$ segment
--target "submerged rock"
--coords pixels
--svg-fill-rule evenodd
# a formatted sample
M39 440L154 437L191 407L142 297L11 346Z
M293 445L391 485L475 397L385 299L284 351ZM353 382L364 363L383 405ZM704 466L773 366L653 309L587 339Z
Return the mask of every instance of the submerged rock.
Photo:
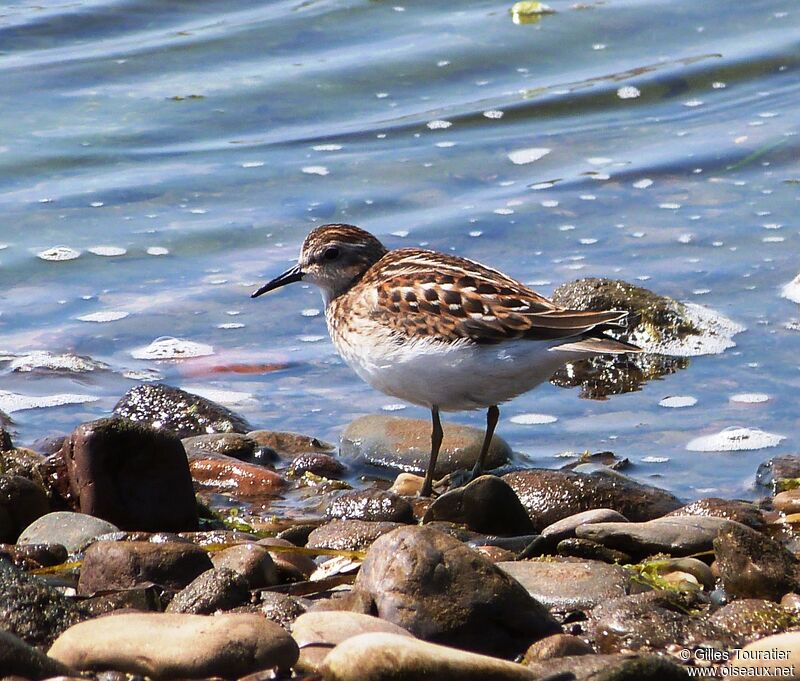
M383 521L376 522L352 519L333 520L317 528L310 533L307 544L308 548L320 548L354 550L361 550L370 546L377 538L403 526L399 523Z
M185 614L159 613L125 613L111 615L79 624L64 632L49 649L49 656L76 669L90 671L113 669L158 679L179 678L195 679L213 677L233 678L274 667L287 672L298 658L299 652L296 643L283 628L259 615L251 614L224 614L213 617Z
M187 456L201 456L205 454L220 454L243 460L250 460L254 455L257 445L256 441L239 433L214 433L210 434L197 435L181 439Z
M385 521L401 523L408 523L413 522L414 518L412 507L407 500L391 492L375 489L346 491L336 496L327 507L325 513L328 518L335 519L356 519L368 521Z
M527 510L535 529L540 531L549 525L577 513L600 508L613 509L635 523L660 517L682 506L681 502L673 495L665 490L643 484L619 474L599 472L590 474L544 469L528 469L505 474L503 478L516 493Z
M631 314L628 328L607 330L608 335L641 347L646 352L635 355L599 356L571 363L557 372L551 382L563 387L581 386L581 396L595 399L639 389L644 382L688 367L686 357L719 353L735 345L731 338L745 328L713 311L693 303L683 303L623 281L598 278L588 278L564 284L554 291L553 299L558 305L581 310L628 310Z
M368 552L353 588L371 596L376 614L426 640L477 652L510 657L523 652L535 640L559 631L559 627L542 605L528 594L524 587L480 554L456 539L429 527L406 526L377 539Z
M223 433L227 432L246 433L251 430L246 420L220 405L210 400L164 384L141 384L131 389L119 400L114 409L115 414L136 422L147 425L156 429L168 431L180 438L212 433Z
M760 464L756 473L756 485L767 489L773 494L795 488L800 486L800 454L787 454L774 457Z
M82 424L65 441L61 450L65 461L71 492L77 498L80 512L102 518L125 530L177 531L198 529L198 517L192 482L185 453L181 443L174 435L118 417L113 417Z
M248 603L250 599L249 585L244 577L229 568L224 567L204 571L175 596L166 608L166 612L176 613L209 614L230 609Z
M424 475L429 459L431 439L431 424L429 420L401 418L382 415L368 415L357 419L349 424L342 436L340 451L342 457L349 460L362 460L375 466ZM484 436L483 430L457 424L447 423L443 427L444 437L436 466L436 476L440 477L459 469L472 469L481 449ZM490 446L486 461L486 469L493 469L509 461L511 450L505 441L495 434Z

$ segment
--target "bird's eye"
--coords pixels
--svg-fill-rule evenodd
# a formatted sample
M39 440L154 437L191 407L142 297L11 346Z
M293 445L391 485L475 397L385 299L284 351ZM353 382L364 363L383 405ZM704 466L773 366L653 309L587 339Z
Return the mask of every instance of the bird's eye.
M339 257L340 252L338 247L332 246L326 249L323 254L324 260L334 260Z

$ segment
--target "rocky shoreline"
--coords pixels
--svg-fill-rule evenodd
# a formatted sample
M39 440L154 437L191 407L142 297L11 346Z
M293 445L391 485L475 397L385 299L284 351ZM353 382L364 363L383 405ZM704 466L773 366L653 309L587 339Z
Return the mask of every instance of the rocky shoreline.
M466 427L448 428L439 475L444 476L434 501L417 497L428 422L382 416L360 418L345 430L340 451L314 437L253 429L244 418L208 400L158 383L129 390L109 417L79 425L68 437L43 441L41 451L17 447L3 431L0 446L0 679L73 679L319 679L342 681L393 679L685 679L698 666L760 679L800 663L800 564L794 528L800 508L800 454L772 458L753 473L763 498L759 503L711 498L685 504L667 491L635 481L617 470L625 465L608 452L556 469L514 469L508 446L498 437L492 447L493 474L458 487L459 469L471 467L482 434Z

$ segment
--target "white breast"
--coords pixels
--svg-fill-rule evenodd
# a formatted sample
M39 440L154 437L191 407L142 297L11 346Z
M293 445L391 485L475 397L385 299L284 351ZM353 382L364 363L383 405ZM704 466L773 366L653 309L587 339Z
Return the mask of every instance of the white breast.
M329 330L338 352L363 380L382 392L421 406L436 406L445 411L457 411L484 408L507 401L549 379L556 370L577 354L551 350L555 343L517 340L495 345L478 345L466 340L455 343L445 343L424 338L414 342L397 342L388 329L373 323L350 329L344 334L336 331L329 322Z

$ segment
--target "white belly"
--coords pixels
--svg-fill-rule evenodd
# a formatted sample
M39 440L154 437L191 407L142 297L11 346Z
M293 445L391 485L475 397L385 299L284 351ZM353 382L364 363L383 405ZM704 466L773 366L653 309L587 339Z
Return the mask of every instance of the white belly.
M446 412L486 408L509 400L548 380L557 369L581 354L552 350L554 343L519 340L493 345L477 345L463 341L455 345L425 340L410 344L397 345L387 338L383 339L357 334L348 334L346 339L333 332L332 338L339 353L364 381L382 392L421 406L437 406Z

